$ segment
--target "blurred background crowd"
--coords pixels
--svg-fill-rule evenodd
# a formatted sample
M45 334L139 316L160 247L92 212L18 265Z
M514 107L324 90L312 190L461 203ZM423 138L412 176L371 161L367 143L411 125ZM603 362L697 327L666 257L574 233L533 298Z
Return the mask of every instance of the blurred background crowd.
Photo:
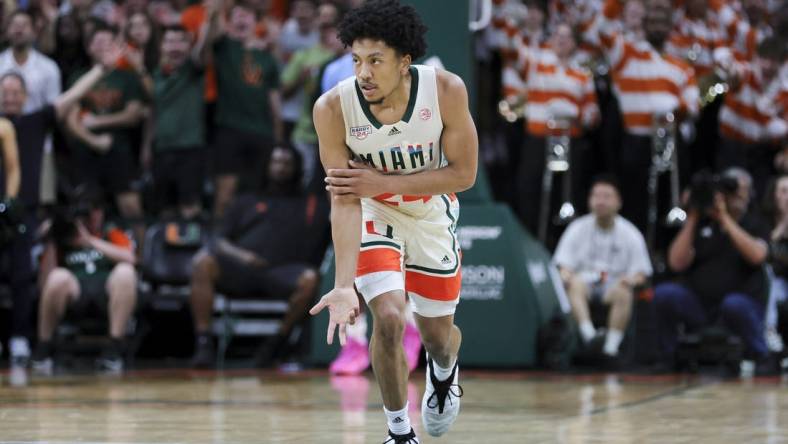
M3 298L9 309L3 332L11 365L52 370L63 319L80 320L97 313L107 318L108 337L98 364L103 370L120 371L128 358L130 326L140 309L140 280L185 286L195 341L193 365L215 365L217 293L236 299L261 294L286 301L277 330L255 354L260 365L286 355L318 287L318 268L328 245L328 211L311 112L316 97L353 74L353 60L336 38L336 28L344 13L362 0L3 0L0 4L0 133L3 151L0 185L5 200L0 204ZM509 204L529 232L555 253L582 342L599 343L607 364L615 365L637 291L651 287L660 328L659 345L665 356L672 356L677 325L701 326L720 319L741 337L752 361L761 362L782 349L777 312L786 295L788 271L788 6L781 0L493 0L491 24L473 34L475 115L480 135L481 164L495 199ZM596 299L611 307L607 326L594 328L586 304ZM344 372L367 366L363 348L345 357ZM162 255L160 244L187 252L188 260ZM186 271L168 269L183 263Z

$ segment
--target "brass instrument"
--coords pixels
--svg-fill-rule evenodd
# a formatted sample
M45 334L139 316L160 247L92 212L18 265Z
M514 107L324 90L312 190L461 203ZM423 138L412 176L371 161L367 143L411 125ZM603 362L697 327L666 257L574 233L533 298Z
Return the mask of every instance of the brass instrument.
M675 116L671 111L666 113L653 113L652 118L652 160L649 172L648 183L649 206L648 211L647 242L652 249L655 245L658 217L658 181L660 176L665 173L670 173L671 208L664 221L665 225L672 227L680 226L686 219L686 213L680 206L679 171L677 144L677 124Z
M563 174L563 201L553 222L558 225L567 225L575 216L575 209L571 201L571 139L572 119L566 118L551 117L548 121L547 125L550 132L545 142L546 160L542 181L542 192L540 208L539 230L538 234L541 241L545 242L547 238L548 223L550 218L550 204L553 186L553 179L555 174Z

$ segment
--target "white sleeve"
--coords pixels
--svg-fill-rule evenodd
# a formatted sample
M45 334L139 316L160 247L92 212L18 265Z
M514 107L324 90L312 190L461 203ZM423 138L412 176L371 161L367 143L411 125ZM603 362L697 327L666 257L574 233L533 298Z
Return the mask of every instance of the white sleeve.
M642 273L648 276L652 276L653 272L649 254L644 237L636 228L632 227L632 230L629 243L631 251L630 258L630 264L627 275L631 275L637 273Z
M554 254L553 259L554 263L560 266L576 271L580 263L579 257L577 253L581 250L581 246L579 242L581 239L579 220L571 223L562 235Z

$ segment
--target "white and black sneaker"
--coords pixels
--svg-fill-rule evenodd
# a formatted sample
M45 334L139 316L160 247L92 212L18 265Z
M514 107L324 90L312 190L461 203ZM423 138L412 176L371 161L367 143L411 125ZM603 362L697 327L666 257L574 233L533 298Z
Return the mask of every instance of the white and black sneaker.
M447 432L458 416L460 408L460 399L463 395L462 387L458 385L458 364L456 363L449 378L444 381L439 381L434 374L433 360L427 356L426 386L421 408L424 429L433 437L438 437Z
M390 430L386 439L382 444L419 444L419 441L415 434L414 430L411 428L410 432L406 434L401 435L393 434Z

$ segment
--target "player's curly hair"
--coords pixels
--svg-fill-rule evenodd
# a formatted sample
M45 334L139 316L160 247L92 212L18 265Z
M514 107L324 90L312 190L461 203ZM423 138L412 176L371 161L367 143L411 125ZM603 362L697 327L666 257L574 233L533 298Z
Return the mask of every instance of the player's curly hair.
M369 0L358 8L354 9L347 13L338 28L340 41L347 47L351 46L355 40L367 38L383 41L386 45L396 50L399 54L410 55L413 60L419 59L425 54L427 46L425 36L427 29L413 7L400 4L398 0Z

